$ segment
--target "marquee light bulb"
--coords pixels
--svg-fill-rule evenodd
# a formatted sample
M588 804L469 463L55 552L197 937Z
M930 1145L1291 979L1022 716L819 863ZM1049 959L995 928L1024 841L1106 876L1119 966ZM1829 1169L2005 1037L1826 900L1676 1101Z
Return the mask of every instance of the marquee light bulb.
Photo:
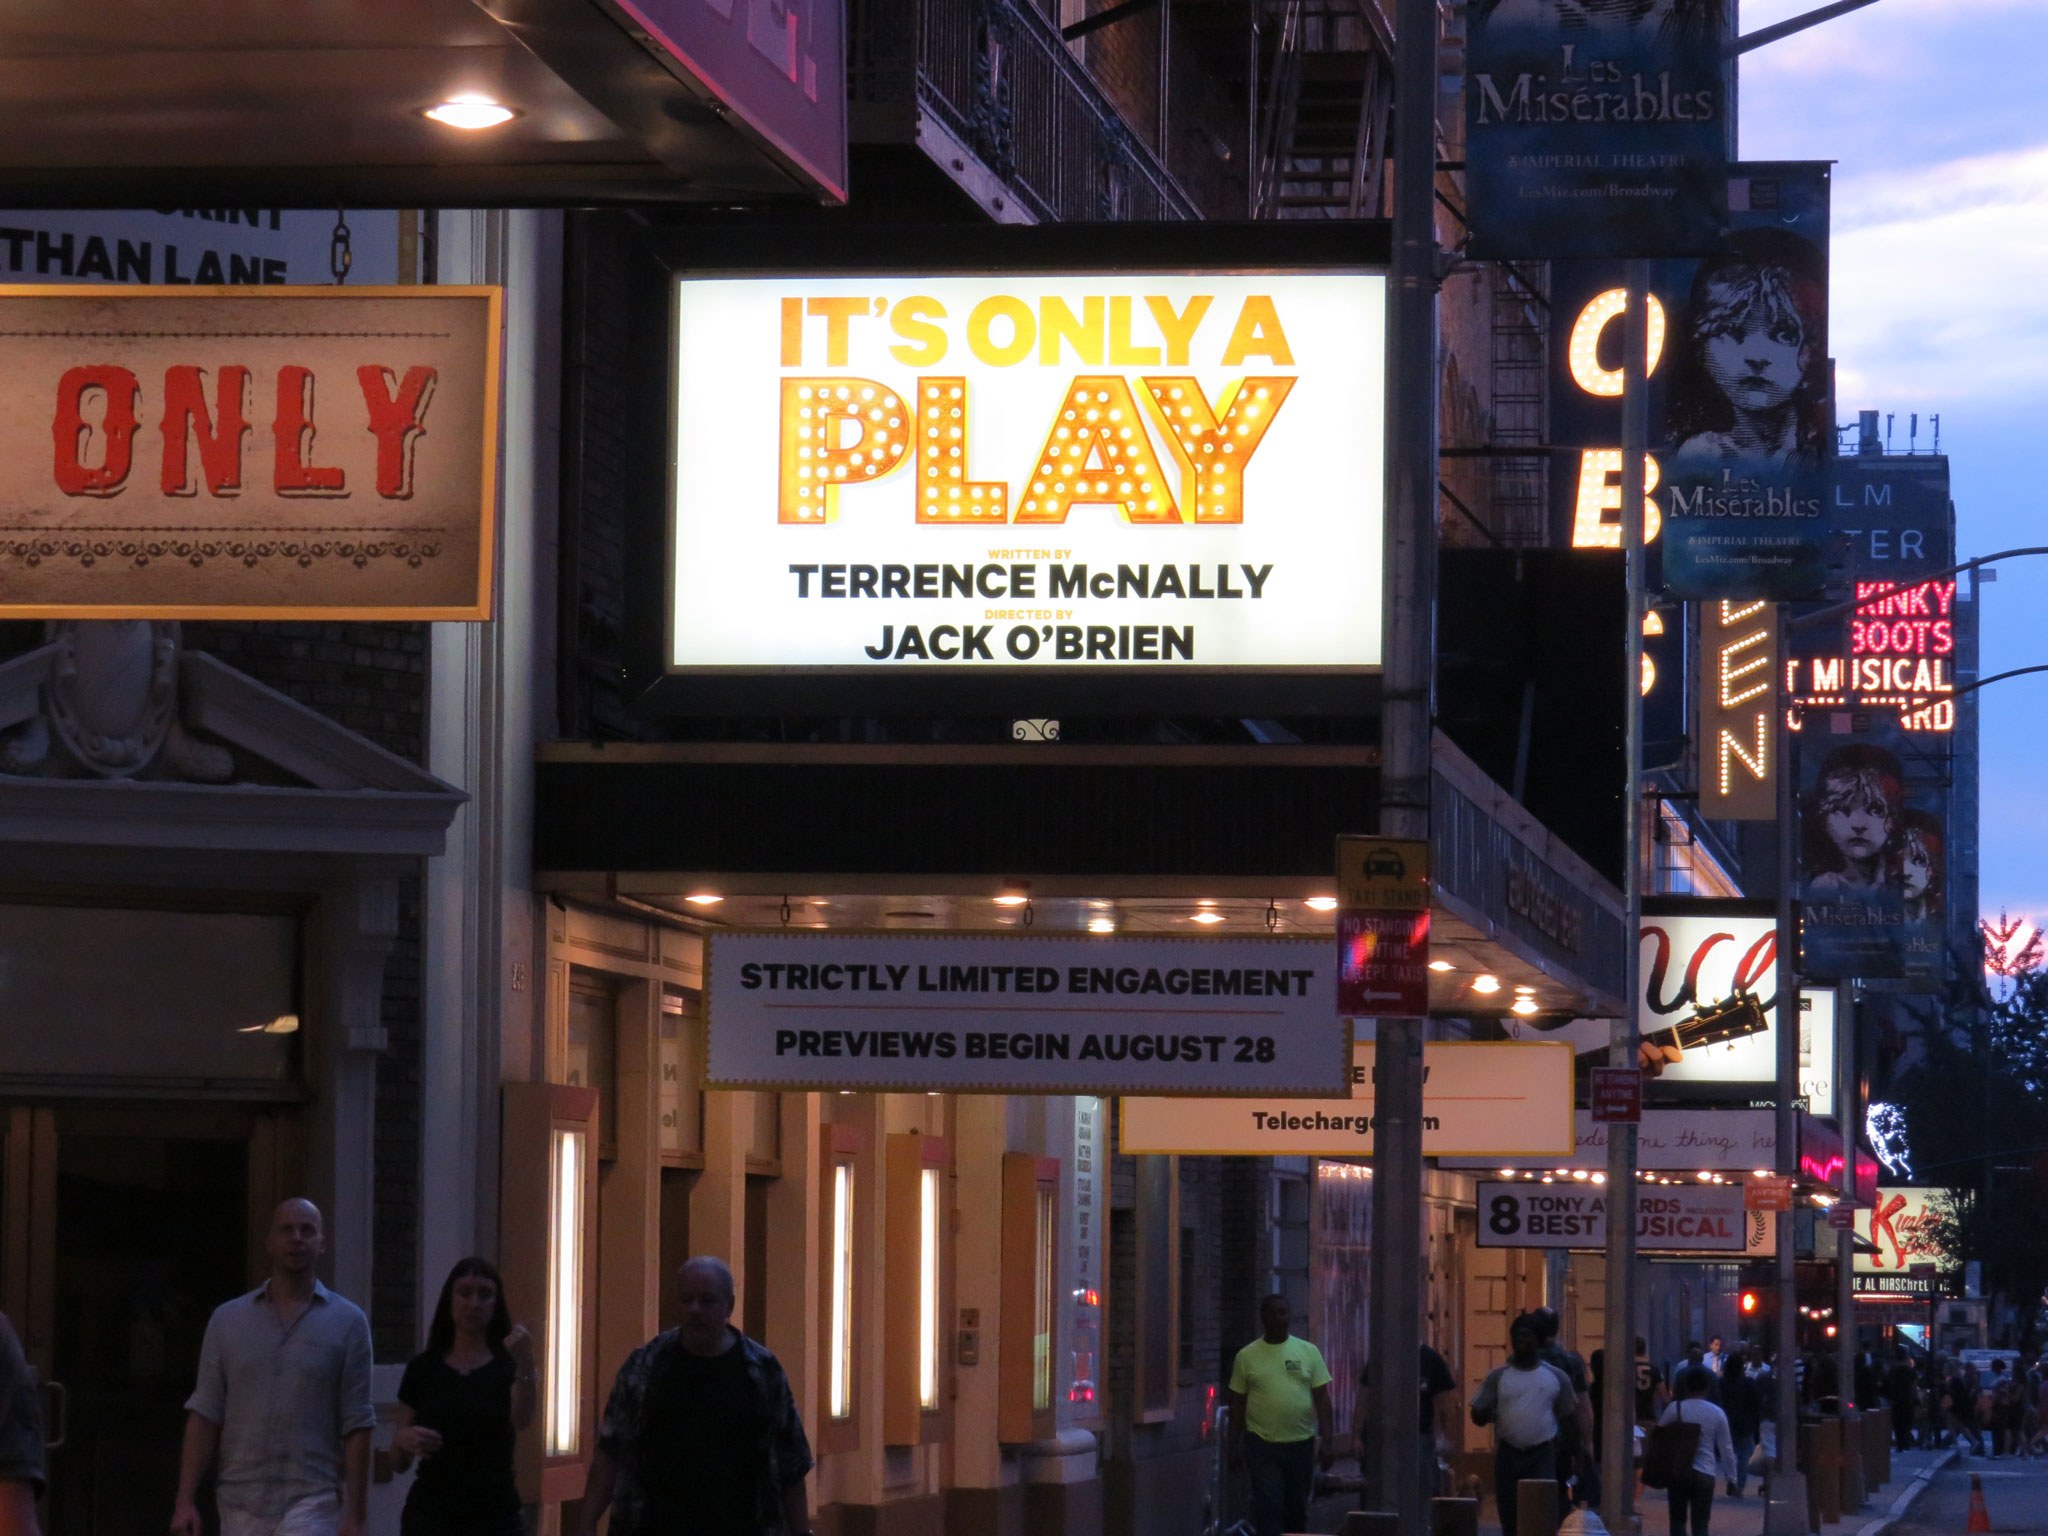
M1470 985L1473 991L1484 994L1493 994L1500 990L1501 984L1497 977L1490 974L1481 974L1473 979Z

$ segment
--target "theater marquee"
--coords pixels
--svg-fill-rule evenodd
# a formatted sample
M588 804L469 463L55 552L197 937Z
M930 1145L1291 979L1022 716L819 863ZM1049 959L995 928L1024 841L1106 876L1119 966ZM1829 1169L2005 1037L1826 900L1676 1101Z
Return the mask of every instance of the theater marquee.
M461 619L489 617L496 442L499 291L487 288L200 288L194 287L0 287L7 365L0 373L0 618L230 618Z
M1183 271L979 275L681 277L677 302L671 670L744 675L786 669L876 675L1064 670L1095 673L1365 671L1380 663L1384 277L1374 272Z

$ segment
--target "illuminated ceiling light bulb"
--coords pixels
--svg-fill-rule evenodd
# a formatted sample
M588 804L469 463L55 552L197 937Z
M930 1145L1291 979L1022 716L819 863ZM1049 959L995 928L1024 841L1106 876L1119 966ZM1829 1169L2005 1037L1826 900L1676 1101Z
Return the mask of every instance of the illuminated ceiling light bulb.
M1536 989L1533 985L1525 984L1516 984L1513 988L1514 992L1519 995L1531 995L1535 993Z
M1514 1014L1525 1016L1532 1015L1539 1011L1540 1006L1534 998L1528 997L1518 997L1511 1005L1511 1010Z
M1501 984L1498 978L1490 974L1481 974L1473 979L1470 985L1473 991L1483 994L1493 994L1500 990Z
M465 131L478 131L503 125L521 114L515 109L505 106L479 94L466 94L451 98L423 111L424 117L446 126Z
M1101 934L1114 933L1116 929L1116 924L1113 918L1099 916L1089 920L1087 927L1090 932Z
M992 898L994 905L1006 907L1016 907L1028 904L1030 899L1028 895L1016 894L1004 894Z
M1443 973L1452 971L1454 967L1452 963L1438 958L1428 963L1428 969L1434 972Z
M1767 1169L1758 1168L1752 1170L1752 1177L1759 1179L1767 1178L1772 1176L1771 1171Z
M1596 1185L1604 1185L1607 1181L1607 1175L1603 1172L1596 1172L1590 1174L1590 1181Z
M711 893L694 893L686 896L685 901L691 905L706 906L720 904L724 899L723 895Z
M1192 921L1206 925L1212 925L1226 921L1224 915L1217 912L1204 910L1192 914Z
M1323 912L1334 910L1338 905L1337 899L1332 896L1317 896L1304 899L1304 905L1312 910Z
M1581 1169L1574 1169L1571 1175L1574 1181L1584 1182L1588 1180L1589 1174L1587 1170Z
M1708 1183L1712 1182L1713 1175L1707 1171L1699 1171L1696 1175L1696 1179L1702 1183Z
M1516 1169L1508 1168L1504 1168L1500 1170L1502 1178L1511 1178L1515 1176Z

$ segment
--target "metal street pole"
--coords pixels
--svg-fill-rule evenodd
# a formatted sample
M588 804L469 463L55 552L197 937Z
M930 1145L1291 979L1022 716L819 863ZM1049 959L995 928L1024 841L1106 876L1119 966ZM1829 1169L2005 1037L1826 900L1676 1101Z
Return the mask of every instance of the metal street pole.
M1844 981L1835 987L1834 1100L1833 1110L1841 1135L1846 1163L1843 1182L1843 1199L1853 1212L1856 1197L1855 1162L1862 1107L1857 1062L1855 986ZM1837 1360L1844 1408L1853 1400L1859 1410L1869 1411L1874 1406L1855 1400L1855 1362L1858 1346L1855 1324L1853 1266L1853 1229L1844 1227L1836 1232L1837 1282L1836 1298Z
M1395 8L1393 245L1388 300L1386 497L1379 833L1388 837L1428 838L1434 681L1438 447L1438 299L1441 271L1434 210L1438 23L1438 0L1398 0ZM1368 1325L1371 1368L1367 1421L1372 1427L1367 1507L1396 1514L1402 1532L1427 1531L1429 1512L1422 1506L1422 1437L1407 1431L1420 1396L1419 1328L1423 1258L1422 1057L1424 1020L1379 1019L1375 1052L1376 1096Z
M1789 719L1792 703L1786 683L1791 633L1788 605L1776 605L1777 634L1773 740L1778 844L1776 915L1776 1173L1796 1180L1798 1171L1795 1097L1798 1085L1797 976L1797 931L1794 918L1795 851L1799 831L1793 773L1794 736ZM1777 1315L1775 1364L1777 1453L1765 1511L1765 1536L1797 1536L1807 1530L1805 1478L1797 1470L1798 1392L1797 1388L1796 1211L1777 1212Z
M1641 897L1642 646L1648 401L1647 396L1649 263L1632 259L1626 264L1623 354L1621 520L1625 591L1624 744L1624 831L1622 870L1625 923L1623 1015L1610 1023L1609 1066L1637 1068ZM1635 1418L1633 1341L1636 1331L1636 1268L1637 1126L1631 1122L1608 1125L1606 1184L1607 1234L1605 1266L1600 1509L1610 1530L1625 1531L1634 1489L1633 1436Z

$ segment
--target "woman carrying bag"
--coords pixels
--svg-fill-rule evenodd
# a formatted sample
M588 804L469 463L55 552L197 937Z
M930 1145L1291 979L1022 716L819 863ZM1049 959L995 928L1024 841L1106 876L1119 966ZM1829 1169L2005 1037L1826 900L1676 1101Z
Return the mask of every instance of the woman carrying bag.
M1678 1397L1664 1409L1645 1449L1645 1481L1652 1486L1663 1486L1667 1492L1671 1536L1686 1536L1689 1522L1691 1536L1707 1536L1717 1478L1733 1483L1739 1475L1729 1423L1722 1409L1707 1398L1714 1379L1704 1366L1693 1366L1679 1373ZM1658 1466L1670 1458L1669 1448L1688 1439L1695 1443L1689 1468L1683 1464Z

